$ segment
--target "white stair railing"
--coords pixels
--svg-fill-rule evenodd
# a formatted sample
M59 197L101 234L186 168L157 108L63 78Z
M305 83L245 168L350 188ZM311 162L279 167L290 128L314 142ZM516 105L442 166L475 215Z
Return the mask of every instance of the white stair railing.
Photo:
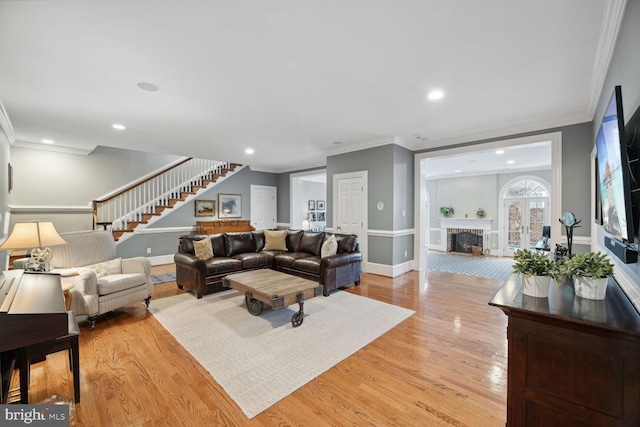
M93 202L94 229L102 228L113 231L129 229L129 223L145 222L145 215L155 215L161 213L159 206L170 206L173 201L184 199L186 193L191 193L224 175L233 167L231 163L211 160L189 158L153 175L128 185L124 188Z

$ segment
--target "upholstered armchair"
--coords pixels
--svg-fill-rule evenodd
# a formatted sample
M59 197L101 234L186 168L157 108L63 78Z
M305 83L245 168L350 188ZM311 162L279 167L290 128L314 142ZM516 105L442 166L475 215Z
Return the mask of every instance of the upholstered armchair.
M149 260L143 257L139 257L124 259L116 258L116 248L114 238L109 231L80 231L60 234L69 244L55 246L50 264L51 272L61 274L63 282L73 283L71 309L76 316L86 315L93 331L98 316L137 301L144 300L148 308L153 286L151 278L151 265Z

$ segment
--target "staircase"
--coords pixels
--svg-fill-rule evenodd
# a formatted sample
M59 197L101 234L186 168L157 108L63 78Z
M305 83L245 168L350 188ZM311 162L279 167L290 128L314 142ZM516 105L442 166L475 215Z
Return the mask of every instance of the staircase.
M246 167L239 164L201 159L186 158L159 171L98 200L93 200L93 228L111 231L117 244L129 238L170 213L173 208L178 207L196 198L198 194L205 191Z

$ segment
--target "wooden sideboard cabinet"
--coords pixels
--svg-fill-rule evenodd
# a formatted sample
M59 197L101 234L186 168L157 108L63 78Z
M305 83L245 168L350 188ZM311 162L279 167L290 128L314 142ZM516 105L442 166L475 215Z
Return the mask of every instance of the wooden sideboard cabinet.
M606 299L601 301L584 299L576 296L572 282L568 280L561 284L552 283L548 298L536 298L522 294L520 278L514 273L488 303L501 309L508 317L508 372L507 427L534 426L549 427L640 426L640 316L613 278L609 280Z
M240 232L253 231L256 229L250 225L250 220L217 220L213 221L196 221L196 234L213 234L229 232Z

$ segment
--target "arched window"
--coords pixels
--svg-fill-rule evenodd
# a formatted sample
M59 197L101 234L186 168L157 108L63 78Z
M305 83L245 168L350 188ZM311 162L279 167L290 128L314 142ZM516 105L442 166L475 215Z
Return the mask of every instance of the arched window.
M540 197L550 197L549 192L545 185L538 181L529 178L525 178L514 182L504 191L504 198L517 198Z

